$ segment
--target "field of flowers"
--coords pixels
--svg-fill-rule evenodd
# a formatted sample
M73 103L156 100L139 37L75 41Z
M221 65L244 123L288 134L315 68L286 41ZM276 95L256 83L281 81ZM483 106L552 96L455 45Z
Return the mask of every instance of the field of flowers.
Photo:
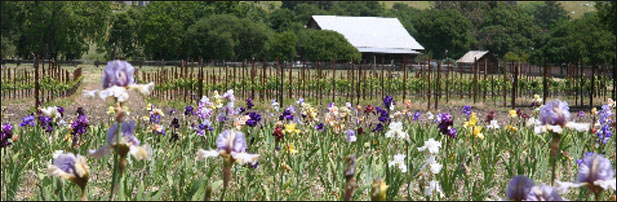
M198 105L185 107L182 111L164 111L162 107L151 104L144 106L150 113L150 117L136 117L127 106L130 90L148 95L157 84L135 84L134 67L123 61L111 61L104 70L101 90L88 89L83 92L93 102L113 103L106 109L109 119L100 123L88 122L88 112L81 108L74 112L65 111L62 106L41 107L36 114L24 115L22 123L2 123L2 187L1 200L230 200L543 200L615 200L615 105L613 100L588 112L571 112L566 101L533 99L535 110L528 114L516 109L503 114L493 111L483 114L467 105L454 114L411 110L410 101L396 101L390 96L383 97L383 102L354 107L349 103L331 103L326 106L317 106L300 99L288 106L283 106L273 99L266 109L256 109L253 99L236 100L233 90L203 96ZM77 115L74 120L64 120L69 112Z

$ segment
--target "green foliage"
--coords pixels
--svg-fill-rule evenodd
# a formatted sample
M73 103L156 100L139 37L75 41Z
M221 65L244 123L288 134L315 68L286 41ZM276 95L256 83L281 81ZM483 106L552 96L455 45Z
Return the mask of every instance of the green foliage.
M88 50L89 43L102 42L106 33L106 29L111 11L110 2L79 2L64 1L60 2L3 2L2 9L2 36L8 38L7 43L3 43L3 50L10 50L11 44L15 45L17 50L16 54L21 57L30 58L32 53L37 53L47 58L59 58L70 59L81 58L82 54Z
M534 23L544 30L548 30L555 25L560 21L565 20L569 20L568 12L564 8L560 3L553 1L546 1L543 3L536 7L533 13L534 19Z
M294 15L291 10L285 8L279 9L278 9L269 14L269 20L268 18L270 28L277 32L281 32L287 30L292 22L293 22L293 19Z
M273 60L278 58L283 61L294 59L297 55L296 49L298 41L298 39L293 32L284 32L282 33L276 33L266 42L265 47L266 55L269 60Z
M138 14L134 9L131 9L127 12L115 13L112 15L111 26L106 43L104 43L107 55L106 56L107 59L113 59L117 58L122 57L126 59L137 57L142 55L140 48L137 43L138 42L137 29L137 23L135 20Z
M306 30L308 37L301 39L303 44L302 51L307 60L315 61L316 60L325 61L329 61L333 59L338 60L345 60L347 61L353 58L354 61L359 61L361 55L356 48L351 45L340 33L334 31L324 30Z
M581 59L586 63L600 64L601 63L611 61L615 59L615 47L614 45L616 41L615 36L603 27L599 17L594 14L590 14L578 19L573 20L569 22L563 22L555 27L549 34L539 50L534 52L532 56L534 61L537 63L541 62L545 57L548 63L560 63L575 62Z
M503 57L506 53L511 51L519 54L532 52L531 51L534 46L534 39L540 32L540 28L533 23L533 18L518 7L504 4L499 4L496 8L489 10L485 18L481 30L480 28L479 46L483 49L488 49L499 58Z
M207 58L225 59L229 60L248 59L262 56L264 45L268 38L270 33L265 24L252 21L246 18L239 18L235 16L227 14L221 14L219 15L213 15L206 18L202 18L188 29L185 39L190 55L193 57L201 56Z
M383 16L385 11L385 7L377 1L340 1L335 3L330 10L331 13L335 15L354 16Z
M596 1L595 4L595 8L597 9L599 17L600 17L602 24L604 24L606 29L610 31L615 35L616 33L617 22L616 12L617 6L617 2L613 1Z
M446 48L449 52L449 57L458 58L468 51L474 42L470 31L472 27L471 23L472 22L465 18L456 10L448 9L450 10L433 10L428 12L417 20L415 27L419 33L415 36L419 43L423 45L427 51L433 52L433 57L439 59L444 58Z

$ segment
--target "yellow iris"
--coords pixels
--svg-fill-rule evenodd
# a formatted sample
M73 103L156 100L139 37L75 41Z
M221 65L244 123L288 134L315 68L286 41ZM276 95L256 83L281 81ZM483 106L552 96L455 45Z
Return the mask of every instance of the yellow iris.
M298 152L298 150L295 150L294 147L293 143L289 144L288 143L287 150L290 154L297 154Z
M107 109L107 112L105 112L109 115L111 115L115 114L115 108L113 106L109 106Z
M596 115L597 113L597 108L595 107L591 109L591 114Z
M482 140L484 139L484 135L481 133L482 127L475 127L473 131L473 135L478 138Z
M518 116L516 110L509 110L510 117L512 118L516 118Z
M475 127L478 120L475 114L476 113L472 113L470 116L470 120L464 123L464 127Z
M296 129L296 125L295 123L291 123L289 124L285 124L284 127L285 127L283 131L286 134L295 134L293 133L297 134L300 133L300 130Z
M152 109L152 104L150 103L148 103L146 107L147 112L148 111L151 111Z
M513 132L517 132L519 130L517 128L509 124L507 125L506 126L506 130L509 131Z

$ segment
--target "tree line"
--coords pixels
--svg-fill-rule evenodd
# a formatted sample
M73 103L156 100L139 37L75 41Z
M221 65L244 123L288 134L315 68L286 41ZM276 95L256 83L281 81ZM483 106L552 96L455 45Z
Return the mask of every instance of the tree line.
M615 2L599 1L595 3L596 11L588 13L578 19L571 19L561 4L552 1L518 4L513 1L434 1L429 9L422 10L397 2L390 8L377 1L338 2L324 1L283 1L279 8L264 8L253 2L165 2L153 1L144 7L132 6L111 2L74 2L70 1L50 2L24 2L2 1L2 36L1 45L3 58L10 57L30 58L34 52L48 58L65 59L78 59L93 46L108 59L117 58L159 60L200 57L224 60L262 59L299 60L359 60L360 54L342 35L332 31L308 29L304 27L313 15L377 16L398 18L409 33L426 48L423 57L430 56L435 59L458 58L468 51L478 49L489 50L499 58L513 61L517 60L539 64L545 59L553 64L580 61L591 63L611 62L615 57Z

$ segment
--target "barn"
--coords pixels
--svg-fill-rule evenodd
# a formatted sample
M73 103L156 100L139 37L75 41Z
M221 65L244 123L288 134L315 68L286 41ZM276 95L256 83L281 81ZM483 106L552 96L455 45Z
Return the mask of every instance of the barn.
M373 61L376 58L383 58L387 61L394 60L400 61L404 56L409 59L413 59L425 49L410 35L397 18L371 17L344 16L322 15L313 15L306 27L308 28L322 30L330 30L335 31L343 35L351 45L355 47L362 55L363 60Z
M498 65L498 59L491 53L487 49L486 51L480 50L470 50L460 58L456 61L457 65L461 70L465 72L471 73L473 72L474 62L477 62L478 68L479 69L478 73L484 73L485 68L487 72L493 74L499 72Z

